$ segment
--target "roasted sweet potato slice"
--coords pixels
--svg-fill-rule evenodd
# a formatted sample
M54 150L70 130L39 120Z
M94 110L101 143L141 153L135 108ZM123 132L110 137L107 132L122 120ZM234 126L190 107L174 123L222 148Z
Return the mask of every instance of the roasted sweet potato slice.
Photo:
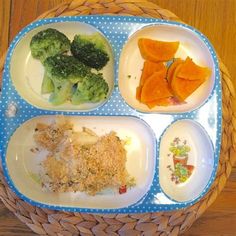
M139 86L136 88L136 99L139 101L141 101L141 94L142 88L143 87Z
M146 104L150 109L156 106L167 106L172 105L172 103L169 97L165 98L161 98L150 102L148 102Z
M156 106L164 106L179 105L184 103L182 102L180 102L177 98L173 96L174 97L163 98L156 100L146 103L146 104L150 109Z
M191 80L205 80L210 76L211 72L211 70L207 67L203 67L199 66L193 62L191 58L189 57L187 57L183 64L181 68L178 72L177 76L184 79Z
M156 72L148 78L144 85L142 89L141 96L141 102L145 103L149 102L163 98L166 98L172 96L172 94L170 91L170 89L166 79L165 78L162 71L158 72Z
M172 90L174 90L172 88L172 84L174 80L175 77L177 77L177 74L180 69L182 65L182 63L180 63L177 65L176 66L173 71L172 74L172 75L169 79L168 81L171 91L174 93Z
M193 93L204 81L205 80L189 80L177 77L176 75L172 80L171 87L172 91L177 98L181 101L183 101Z
M171 84L172 79L174 75L175 70L177 67L178 66L184 62L182 59L178 58L169 66L167 73L167 79L169 84Z
M146 38L140 38L138 41L138 45L142 56L145 60L149 60L155 62L162 62L170 60L173 58L179 46L179 42L171 42L159 41Z
M167 69L166 68L166 67L162 62L156 63L151 61L147 61L147 59L144 63L141 77L140 81L140 85L143 86L145 82L145 80L149 77L155 72L163 70Z
M159 63L157 63L149 61L145 61L144 64L141 77L139 86L136 89L136 99L140 101L141 101L141 94L142 88L146 81L154 72L159 72L160 70L164 78L166 76L167 70L166 66L161 62Z

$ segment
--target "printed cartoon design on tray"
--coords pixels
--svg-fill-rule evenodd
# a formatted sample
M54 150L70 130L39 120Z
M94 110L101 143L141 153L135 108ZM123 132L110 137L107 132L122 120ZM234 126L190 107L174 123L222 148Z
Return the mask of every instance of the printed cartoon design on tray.
M174 170L169 164L167 167L171 172L171 180L177 184L183 183L188 180L190 176L191 176L194 169L194 165L188 165L189 155L189 151L190 153L191 149L189 145L188 147L187 140L185 140L181 142L181 138L177 137L170 144L170 146L169 151L172 152L168 154L168 157L172 157L173 158Z

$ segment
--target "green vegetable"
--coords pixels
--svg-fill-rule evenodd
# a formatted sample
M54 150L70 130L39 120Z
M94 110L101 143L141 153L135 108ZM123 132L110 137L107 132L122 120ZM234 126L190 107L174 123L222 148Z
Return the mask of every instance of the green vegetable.
M43 81L41 87L41 93L44 94L50 93L54 91L54 85L50 77L46 75L48 74L45 72L44 74Z
M48 57L63 53L69 51L70 47L70 40L62 33L55 29L50 28L41 31L32 37L30 44L31 53L33 57L34 58L39 59L42 63Z
M74 56L83 63L88 66L94 68L98 70L102 69L107 63L109 61L109 57L105 49L105 45L106 43L102 36L100 34L96 33L95 34L89 35L76 35L71 45L71 51Z
M91 73L89 68L80 62L72 56L62 55L57 55L52 57L48 57L44 62L45 69L46 73L46 78L48 77L52 81L54 86L54 90L50 97L50 102L54 105L59 105L70 99L72 94L74 84L81 82L86 79L87 79L87 75Z
M78 83L76 90L73 95L72 98L72 104L76 104L75 105L87 102L98 102L104 99L105 99L109 89L107 82L103 79L102 74L97 74L91 73L86 76L86 79L85 79Z
M54 105L59 105L63 103L67 100L71 98L73 84L68 80L63 81L65 82L60 82L54 81L54 85L55 87L54 91L51 95L49 101Z

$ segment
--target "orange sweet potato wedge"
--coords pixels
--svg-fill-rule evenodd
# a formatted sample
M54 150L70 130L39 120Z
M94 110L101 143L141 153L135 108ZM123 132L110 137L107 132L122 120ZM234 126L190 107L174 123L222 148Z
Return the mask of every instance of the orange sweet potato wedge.
M165 65L162 62L158 63L153 62L149 61L145 61L144 64L141 77L139 86L136 89L136 99L140 101L141 101L141 96L142 88L148 78L155 72L162 71L163 77L167 76L166 75L167 69Z
M207 67L203 67L199 66L193 62L191 58L187 57L183 64L181 68L178 72L177 76L184 79L191 80L206 80L211 74L211 70Z
M173 78L175 71L177 67L178 66L184 62L182 59L178 58L169 66L167 73L167 79L169 84L171 84L171 82Z
M142 88L143 87L139 86L136 88L136 99L139 101L141 101L141 94Z
M148 102L145 104L151 109L156 106L167 106L172 105L169 97L165 98L161 98L150 102Z
M172 91L177 98L181 101L183 101L188 97L203 83L204 83L204 80L189 80L177 77L176 75L172 80L171 87Z
M163 98L166 98L172 96L169 86L166 79L165 80L165 76L162 75L164 74L161 70L160 72L156 72L147 79L142 89L141 96L141 102L146 103Z
M177 98L172 96L173 97L163 98L156 100L146 103L147 106L151 109L156 106L165 106L178 105L186 103L184 102L180 102Z
M141 77L140 81L140 85L143 86L145 82L145 80L149 77L155 72L163 70L167 69L166 68L166 67L162 62L158 63L157 63L150 61L146 60L144 63Z
M171 90L174 95L174 92L172 90L173 90L172 86L173 87L172 83L176 80L175 79L177 76L178 71L181 69L182 63L178 63L180 64L176 65L172 72L172 76L170 77L169 78L168 82Z
M174 56L179 46L179 42L171 42L159 41L146 38L140 38L138 41L138 45L142 56L145 60L149 60L155 62L163 62L171 60Z

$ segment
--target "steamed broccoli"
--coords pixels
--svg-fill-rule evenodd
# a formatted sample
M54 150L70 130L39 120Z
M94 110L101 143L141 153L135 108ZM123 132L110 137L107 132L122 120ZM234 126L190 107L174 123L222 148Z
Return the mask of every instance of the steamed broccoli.
M41 87L41 93L44 94L50 93L54 91L54 85L51 79L47 74L47 72L44 73L43 81Z
M71 51L74 56L79 60L88 66L94 68L98 70L102 69L107 63L109 61L109 57L105 49L105 45L106 43L102 36L100 34L96 33L95 34L89 35L76 35L71 45Z
M41 31L32 37L30 44L30 45L32 57L38 59L42 62L48 57L63 53L69 51L70 47L70 40L62 33L55 29L50 28Z
M75 105L87 102L98 102L104 99L105 99L109 89L107 82L103 79L102 74L99 74L89 73L86 77L85 79L78 83L76 90L73 94L72 99L72 104L76 104Z
M80 62L75 58L73 56L61 55L55 55L57 56L48 57L44 62L45 69L47 78L52 80L54 86L54 90L50 97L50 102L54 105L59 105L63 103L67 100L71 98L73 86L75 84L82 81L87 75L87 74L91 73L89 68Z

